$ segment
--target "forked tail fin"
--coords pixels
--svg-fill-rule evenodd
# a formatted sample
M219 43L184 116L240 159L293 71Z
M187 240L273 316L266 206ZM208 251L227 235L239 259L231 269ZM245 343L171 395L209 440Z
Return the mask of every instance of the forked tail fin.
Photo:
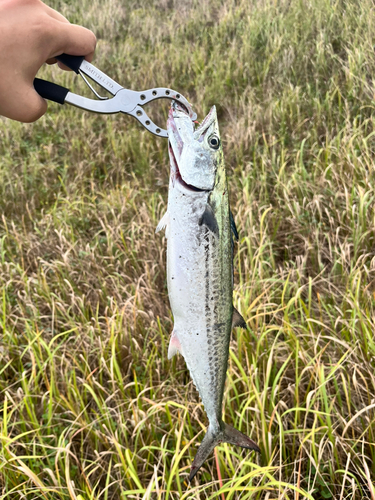
M217 445L223 442L225 442L260 452L260 450L256 443L242 433L231 426L222 422L220 431L215 433L212 430L210 425L194 459L189 477L189 481L191 481L210 454Z

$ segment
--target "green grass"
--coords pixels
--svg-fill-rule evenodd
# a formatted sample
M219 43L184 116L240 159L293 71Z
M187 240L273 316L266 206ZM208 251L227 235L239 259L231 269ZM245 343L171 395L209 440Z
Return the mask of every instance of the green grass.
M244 0L72 1L49 1L72 21L90 27L99 38L94 64L128 88L139 90L157 86L171 86L188 97L201 120L212 104L217 106L229 178L232 207L241 236L237 247L234 302L248 322L249 331L234 331L225 393L224 418L260 444L261 456L223 443L217 449L223 484L221 490L214 459L209 460L190 486L187 481L190 466L208 421L181 356L168 361L166 352L173 323L167 296L165 270L165 240L153 232L166 207L169 167L166 142L149 135L130 116L96 116L71 107L50 104L48 114L32 126L0 120L0 499L7 500L223 499L230 500L375 499L375 179L374 76L375 9L372 0L328 1ZM80 92L87 92L77 76L46 67L40 75ZM168 105L159 102L149 110L155 122L165 127Z

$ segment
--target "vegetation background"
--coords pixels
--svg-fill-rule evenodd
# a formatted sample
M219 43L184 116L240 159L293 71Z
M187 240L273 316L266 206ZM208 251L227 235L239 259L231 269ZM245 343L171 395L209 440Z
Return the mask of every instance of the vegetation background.
M241 237L237 247L234 303L247 320L249 331L234 331L225 394L224 418L260 444L261 456L224 444L216 449L223 482L221 489L213 457L189 486L187 480L191 463L208 422L181 356L166 360L172 321L166 289L164 237L153 232L166 207L169 166L166 141L151 136L133 119L124 115L100 116L51 103L46 116L31 126L0 120L0 440L0 499L88 500L137 499L375 499L375 348L374 77L375 10L372 0L69 0L48 0L71 21L94 30L99 40L94 64L128 88L139 90L157 86L171 86L189 97L201 120L214 103L218 108L233 209ZM90 95L76 76L46 67L41 76ZM168 105L160 102L148 108L155 122L165 127Z

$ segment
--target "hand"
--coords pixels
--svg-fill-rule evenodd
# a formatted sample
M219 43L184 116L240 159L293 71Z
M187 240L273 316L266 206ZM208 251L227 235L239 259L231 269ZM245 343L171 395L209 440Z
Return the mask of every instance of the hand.
M47 110L47 102L34 90L33 81L40 67L46 62L50 64L56 63L55 56L65 53L72 55L81 55L91 62L96 44L95 35L87 29L77 25L70 24L65 17L43 3L39 0L0 0L0 115L23 122L33 122L42 116ZM63 69L68 69L62 65L58 64Z

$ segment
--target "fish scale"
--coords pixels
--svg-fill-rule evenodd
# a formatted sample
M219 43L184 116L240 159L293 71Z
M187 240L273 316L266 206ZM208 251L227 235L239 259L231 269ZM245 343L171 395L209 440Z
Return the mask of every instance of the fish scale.
M236 326L245 326L245 321L232 305L233 285L233 245L231 231L237 237L233 218L230 213L227 182L215 106L195 131L189 115L175 103L170 110L168 122L169 146L171 165L167 212L159 223L157 231L166 228L167 246L167 278L169 299L174 319L174 326L168 352L169 359L178 352L182 354L203 403L209 422L209 427L194 460L189 478L191 480L218 443L226 442L259 451L258 447L250 438L222 421L222 406L229 352L229 346L233 319Z

